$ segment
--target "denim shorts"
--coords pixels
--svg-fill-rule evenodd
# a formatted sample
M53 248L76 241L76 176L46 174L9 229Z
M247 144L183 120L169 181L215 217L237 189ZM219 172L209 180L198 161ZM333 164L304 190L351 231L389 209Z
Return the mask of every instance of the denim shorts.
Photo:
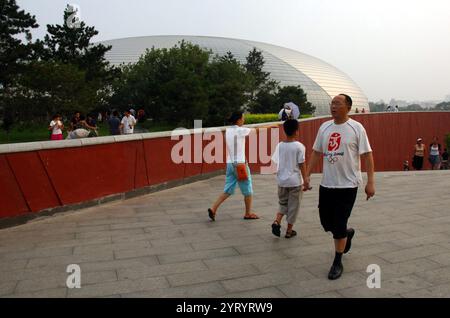
M231 163L227 163L226 178L224 190L224 193L226 193L233 196L236 185L239 185L239 187L241 191L244 196L249 196L253 194L252 181L250 170L247 163L246 167L248 175L248 179L245 181L238 181L237 178L236 171L234 165Z

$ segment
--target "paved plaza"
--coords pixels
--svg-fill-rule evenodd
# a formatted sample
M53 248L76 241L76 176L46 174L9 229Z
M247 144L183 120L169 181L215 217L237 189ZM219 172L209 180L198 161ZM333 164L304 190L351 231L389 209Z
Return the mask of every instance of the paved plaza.
M127 200L41 218L20 226L0 230L0 297L258 297L450 297L450 171L425 171L421 172L388 172L376 174L376 196L367 202L361 187L349 224L357 230L351 251L343 257L344 275L336 281L328 281L327 274L334 256L333 245L330 234L323 232L319 220L317 205L320 174L312 177L313 190L305 193L296 226L299 236L289 239L273 237L270 226L277 210L276 182L274 175L254 175L254 210L261 216L260 220L243 220L243 197L238 193L223 204L214 222L209 221L206 211L223 189L224 175L214 178ZM68 264L78 264L81 269L81 289L67 289L66 282L69 275L66 271ZM370 274L365 271L371 263L381 267L381 288L369 289L366 282Z

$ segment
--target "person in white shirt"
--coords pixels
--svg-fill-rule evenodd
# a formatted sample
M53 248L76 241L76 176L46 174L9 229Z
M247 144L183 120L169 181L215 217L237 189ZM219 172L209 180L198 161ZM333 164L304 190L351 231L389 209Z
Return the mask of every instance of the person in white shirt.
M64 128L64 126L61 119L61 115L58 114L53 116L53 120L50 123L48 128L51 132L50 140L63 140L63 135L62 131Z
M365 160L367 172L367 182L365 190L367 200L375 195L374 176L374 164L371 147L364 127L358 122L348 117L352 104L352 99L347 95L341 94L333 98L330 108L333 119L322 124L318 132L313 148L310 164L307 169L307 181L309 184L309 176L321 157L323 157L323 175L319 192L319 212L321 223L325 231L332 232L335 245L335 258L328 274L328 279L333 280L339 278L343 273L342 255L351 249L351 241L355 233L354 229L346 227L355 201L358 187L362 182L360 163L360 157Z
M135 125L136 125L136 120L129 110L125 111L125 116L122 118L120 128L124 135L125 134L133 134Z
M299 125L297 120L289 119L282 124L287 137L285 141L278 144L272 157L272 161L277 164L277 179L278 187L279 209L272 227L272 233L279 237L281 233L281 223L282 219L286 214L288 226L286 232L285 238L290 238L297 235L297 232L292 229L297 217L303 192L309 189L309 184L303 182L306 176L305 159L305 146L297 140L298 136L298 129Z
M211 220L215 222L215 217L219 206L228 198L233 194L237 184L244 196L245 208L244 220L260 219L256 214L252 212L252 201L253 191L251 174L245 156L245 149L246 142L245 138L254 130L265 128L278 128L278 125L272 125L262 126L258 128L253 128L243 127L245 121L245 117L242 111L235 111L231 116L229 120L231 122L232 126L226 129L225 137L227 153L226 177L224 191L218 198L211 208L208 208L208 215ZM239 167L246 171L245 180L239 180Z

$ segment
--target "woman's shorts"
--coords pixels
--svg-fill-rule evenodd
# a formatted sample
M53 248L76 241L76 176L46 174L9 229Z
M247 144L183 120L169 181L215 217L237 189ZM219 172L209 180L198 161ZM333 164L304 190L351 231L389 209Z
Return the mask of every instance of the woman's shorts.
M252 184L252 180L250 170L247 163L246 166L248 175L248 179L245 181L238 181L237 179L236 170L233 164L231 163L227 163L226 178L224 190L224 194L225 193L232 195L233 195L235 190L236 185L238 185L241 191L244 196L249 196L253 194Z
M430 154L429 159L430 164L435 165L440 163L440 159L439 155L431 155Z
M334 239L342 239L347 237L347 222L352 210L356 197L358 188L327 188L320 185L319 194L319 212L321 224L326 232L331 231Z

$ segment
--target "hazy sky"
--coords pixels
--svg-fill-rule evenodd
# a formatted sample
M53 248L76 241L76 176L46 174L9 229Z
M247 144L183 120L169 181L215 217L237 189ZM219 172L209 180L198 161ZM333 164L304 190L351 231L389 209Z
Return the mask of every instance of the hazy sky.
M46 33L46 24L63 23L62 15L67 3L79 4L81 11L81 17L88 25L95 26L100 34L93 40L98 41L126 37L153 35L201 35L237 38L265 42L290 48L312 55L332 64L350 76L362 89L371 101L396 99L417 100L441 99L450 94L450 1L445 0L246 0L100 0L16 0L20 7L35 15L41 27L32 34L39 39Z

